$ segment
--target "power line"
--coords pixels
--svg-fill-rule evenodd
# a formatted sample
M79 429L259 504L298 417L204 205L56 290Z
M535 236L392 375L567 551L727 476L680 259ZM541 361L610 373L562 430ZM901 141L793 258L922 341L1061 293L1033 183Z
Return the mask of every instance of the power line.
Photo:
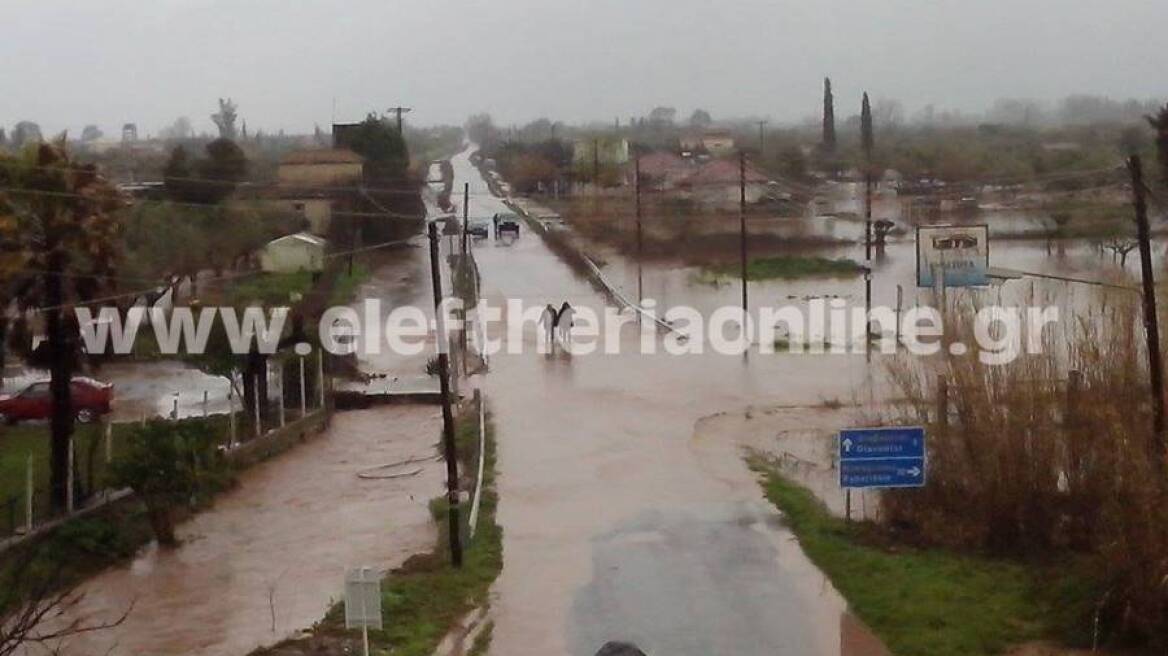
M115 294L87 300L69 303L65 303L55 306L47 306L28 308L28 311L37 312L44 312L50 310L89 306L122 299L135 298L157 291L158 285L150 288ZM416 240L417 236L350 250L326 254L325 258L336 258L407 243ZM261 270L255 270L214 277L208 280L200 281L201 285L217 285L267 273Z
M376 212L362 212L339 210L331 210L330 216L355 217L386 218L419 221L424 220L424 216L411 215L388 211ZM0 192L7 192L22 195L45 196L71 198L90 199L91 197L79 193L29 189L18 187L0 187ZM209 210L231 209L222 205L213 205L158 199L135 199L130 206L142 204L149 204Z

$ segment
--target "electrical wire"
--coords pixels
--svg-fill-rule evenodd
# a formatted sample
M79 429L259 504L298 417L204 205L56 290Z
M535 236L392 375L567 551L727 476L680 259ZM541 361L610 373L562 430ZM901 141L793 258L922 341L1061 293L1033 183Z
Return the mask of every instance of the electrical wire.
M33 312L42 312L64 308L89 306L113 301L139 297L157 291L159 285L150 288L121 293L88 300L61 304L54 306L43 306L27 308ZM414 241L420 237L415 236L409 238L396 240L339 252L326 254L325 258L337 258L403 244ZM263 274L263 270L256 270L220 276L206 280L200 281L200 285L217 285Z

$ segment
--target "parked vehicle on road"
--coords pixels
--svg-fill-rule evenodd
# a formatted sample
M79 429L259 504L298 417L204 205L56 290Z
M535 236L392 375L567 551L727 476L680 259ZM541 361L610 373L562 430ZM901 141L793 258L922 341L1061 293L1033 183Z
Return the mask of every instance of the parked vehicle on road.
M485 239L489 236L490 228L489 222L482 220L474 220L469 223L467 230L468 234L472 237Z
M508 213L498 213L494 215L496 238L506 233L510 233L518 238L520 231L519 218L517 215Z
M13 424L22 421L48 419L52 416L52 400L49 381L38 381L31 384L15 395L0 395L0 423ZM77 421L81 423L89 423L110 412L114 385L86 377L74 377L71 382L73 412Z

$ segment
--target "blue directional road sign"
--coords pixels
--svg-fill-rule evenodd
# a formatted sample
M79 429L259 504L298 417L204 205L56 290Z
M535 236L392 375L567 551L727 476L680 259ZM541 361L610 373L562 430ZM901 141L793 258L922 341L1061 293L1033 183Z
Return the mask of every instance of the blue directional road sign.
M875 488L922 487L926 480L926 450L924 429L920 427L887 427L880 428L846 429L839 432L839 453L840 485L844 488Z

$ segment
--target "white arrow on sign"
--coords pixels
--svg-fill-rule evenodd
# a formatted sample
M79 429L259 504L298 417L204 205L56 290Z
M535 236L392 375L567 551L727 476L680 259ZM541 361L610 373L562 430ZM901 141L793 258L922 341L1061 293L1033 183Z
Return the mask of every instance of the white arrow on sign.
M845 451L850 452L850 450L853 444L853 442L851 438L847 438L843 441L843 445L845 449Z
M907 474L908 473L913 477L919 477L921 473L921 471L919 468L914 466L912 469L908 470Z

